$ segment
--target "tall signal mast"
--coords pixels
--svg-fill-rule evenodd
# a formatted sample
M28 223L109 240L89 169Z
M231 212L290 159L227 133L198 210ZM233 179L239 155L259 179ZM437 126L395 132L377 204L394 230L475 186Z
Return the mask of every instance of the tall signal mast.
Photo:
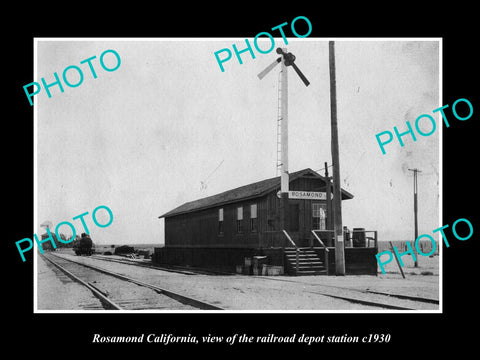
M307 87L310 83L309 82L294 62L296 58L292 53L287 53L287 49L277 48L276 53L282 55L257 75L261 79L265 76L277 65L281 62L280 97L280 107L281 135L281 189L280 189L282 201L282 228L287 230L287 221L286 223L287 216L289 183L288 160L288 80L287 67L291 65L297 74Z

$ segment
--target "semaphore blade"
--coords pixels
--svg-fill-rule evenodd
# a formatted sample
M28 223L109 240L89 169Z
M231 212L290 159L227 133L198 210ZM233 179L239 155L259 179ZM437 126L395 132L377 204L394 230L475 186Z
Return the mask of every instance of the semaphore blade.
M273 69L277 64L281 62L281 57L280 57L277 59L271 64L265 68L262 72L258 74L259 79L261 79Z
M291 64L294 69L306 86L308 86L310 84L309 82L300 70L296 65L297 64L293 63Z

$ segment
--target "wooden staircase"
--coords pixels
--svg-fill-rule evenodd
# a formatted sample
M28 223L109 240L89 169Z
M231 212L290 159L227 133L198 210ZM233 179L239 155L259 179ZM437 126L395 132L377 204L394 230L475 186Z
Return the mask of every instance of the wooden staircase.
M286 273L292 275L296 276L313 275L327 275L327 270L323 261L321 260L313 249L303 248L298 248L298 268L297 265L297 249L294 247L284 247L285 267Z

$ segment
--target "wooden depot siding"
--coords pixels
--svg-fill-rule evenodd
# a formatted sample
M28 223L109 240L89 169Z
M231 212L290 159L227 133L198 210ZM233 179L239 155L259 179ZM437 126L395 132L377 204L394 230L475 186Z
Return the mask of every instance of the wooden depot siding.
M282 232L281 225L281 202L277 195L279 188L275 188L264 196L211 207L206 209L165 217L165 246L206 247L219 247L262 248L290 246ZM312 228L312 202L326 203L325 201L301 200L290 199L289 204L289 216L287 220L290 225L294 225L297 229L289 231L290 236L300 246L308 246ZM325 184L322 178L306 178L300 177L290 183L290 190L325 191ZM249 208L253 204L257 204L257 230L253 233L250 228L251 213ZM243 207L243 232L239 233L237 229L237 210L239 206ZM219 234L219 208L223 208L223 234Z
M265 199L261 199L248 200L207 209L191 213L187 213L165 218L165 246L209 247L245 247L250 248L259 246L259 234L266 225L262 220L262 214L265 213L264 207ZM257 231L253 232L250 229L250 218L251 220L250 207L251 204L257 204ZM237 233L237 208L243 205L243 232ZM219 234L219 222L218 213L220 208L224 208L223 234Z
M282 200L276 195L280 189L280 177L260 181L218 194L186 203L161 216L165 222L165 247L155 249L154 261L161 264L199 267L235 271L235 266L243 264L245 258L255 256L268 256L268 265L285 266L284 248L293 246L282 232L281 215ZM287 213L287 231L298 247L319 246L318 242L313 240L312 230L313 224L313 215L312 208L315 203L326 204L326 200L298 199L288 199L289 207ZM376 274L377 269L375 256L376 248L366 249L345 248L346 274ZM326 192L326 183L324 178L309 168L290 174L289 190L296 191ZM252 203L257 205L256 231L251 231L250 224ZM243 209L243 230L240 234L237 230L237 209L240 205ZM334 273L335 265L334 248L331 248L329 259L329 274ZM329 247L332 243L331 232L319 232L318 234ZM219 234L219 209L223 209L223 233ZM354 198L352 194L342 190L342 200ZM325 256L323 247L314 249L322 260ZM331 215L327 213L327 218Z

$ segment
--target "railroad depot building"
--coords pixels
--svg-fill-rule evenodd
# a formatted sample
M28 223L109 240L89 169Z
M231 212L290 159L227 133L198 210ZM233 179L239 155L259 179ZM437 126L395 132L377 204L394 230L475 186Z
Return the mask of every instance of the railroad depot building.
M160 216L165 222L165 246L154 250L153 261L165 265L177 265L211 269L233 272L249 258L263 259L265 265L281 267L285 274L296 275L335 274L335 249L333 241L333 217L326 197L289 198L284 219L282 201L279 197L281 177L275 177L240 187L211 196L186 203ZM362 229L349 238L346 233L345 250L345 264L346 274L377 274L377 263L375 257L377 250L376 231L368 232ZM289 190L293 193L314 194L325 193L332 188L331 181L308 168L289 174ZM342 189L342 201L352 199L353 195ZM373 237L366 236L367 233L374 233ZM331 188L327 190L327 182Z

